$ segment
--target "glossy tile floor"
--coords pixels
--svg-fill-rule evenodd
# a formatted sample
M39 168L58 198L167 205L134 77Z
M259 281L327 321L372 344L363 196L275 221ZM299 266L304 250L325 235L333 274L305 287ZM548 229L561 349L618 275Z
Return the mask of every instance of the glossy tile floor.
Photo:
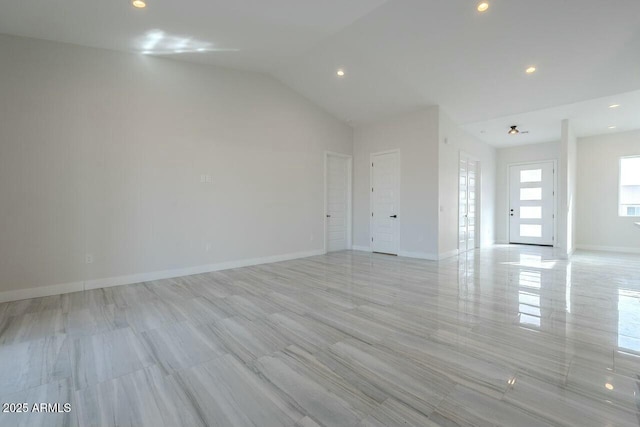
M640 257L580 252L569 261L558 259L550 248L500 246L438 263L357 252L343 252L304 259L148 283L0 304L0 402L72 403L70 414L0 414L1 426L65 425L196 426L384 426L407 425L481 426L488 425L521 426L557 425L588 426L638 426L640 410Z

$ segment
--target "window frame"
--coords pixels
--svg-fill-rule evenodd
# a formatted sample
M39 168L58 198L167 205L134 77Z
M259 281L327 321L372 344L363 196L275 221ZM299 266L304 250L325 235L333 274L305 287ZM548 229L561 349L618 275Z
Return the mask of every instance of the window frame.
M619 218L640 218L640 213L635 215L625 215L621 214L622 210L622 199L621 201L622 195L622 166L623 160L628 159L640 159L640 154L633 155L623 156L619 157L618 166L618 194L617 213ZM627 207L634 206L636 205L623 205Z

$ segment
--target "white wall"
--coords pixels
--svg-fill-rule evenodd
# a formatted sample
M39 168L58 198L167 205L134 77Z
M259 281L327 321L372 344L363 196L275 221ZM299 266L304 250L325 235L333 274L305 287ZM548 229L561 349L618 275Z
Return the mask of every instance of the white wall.
M324 150L352 153L352 129L268 76L148 57L0 35L2 66L0 85L0 292L72 282L72 289L86 281L247 259L321 251L323 247L323 180ZM207 185L200 182L201 173L211 175L213 182ZM86 253L94 255L94 264L84 265Z
M480 242L484 246L493 244L495 237L494 216L495 190L495 149L462 131L438 106L394 118L356 127L354 139L354 246L361 248L370 248L370 154L399 148L401 154L400 225L400 255L431 259L439 259L456 254L458 247L458 186L459 152L463 151L479 160L482 164L481 193L481 225Z
M452 255L457 252L459 236L458 230L459 172L460 151L480 162L480 191L477 196L480 200L480 208L477 215L480 226L479 241L480 246L488 246L493 244L495 239L495 220L496 158L496 149L482 142L459 128L442 109L440 109L439 136L440 145L439 150L439 194L440 202L439 225L439 251L440 257Z
M578 139L577 188L577 248L640 252L640 229L633 222L639 222L640 218L618 216L619 158L625 156L640 155L640 130Z
M401 176L400 181L400 254L427 258L438 256L438 108L433 107L398 117L356 127L354 134L354 246L362 248L370 248L370 154L393 149L400 149Z
M509 211L509 199L508 190L509 178L508 169L510 164L517 163L534 162L546 160L559 160L560 152L560 142L551 142L549 143L534 144L504 148L498 148L497 153L496 186L496 198L495 211L496 225L496 241L499 243L508 243Z

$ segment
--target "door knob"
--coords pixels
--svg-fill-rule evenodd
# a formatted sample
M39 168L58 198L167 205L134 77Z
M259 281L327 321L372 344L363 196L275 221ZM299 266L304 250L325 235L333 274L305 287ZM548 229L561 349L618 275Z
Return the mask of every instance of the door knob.
M391 215L390 218L397 218L397 215Z
M332 216L328 214L327 213L326 217L329 218Z

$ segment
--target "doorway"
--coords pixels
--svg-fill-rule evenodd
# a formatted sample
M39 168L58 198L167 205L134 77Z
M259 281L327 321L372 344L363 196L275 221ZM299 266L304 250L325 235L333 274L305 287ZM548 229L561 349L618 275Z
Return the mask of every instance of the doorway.
M477 194L479 170L479 162L462 153L460 154L459 169L459 242L458 248L460 253L467 252L476 248L478 193Z
M351 156L335 153L327 152L325 160L325 250L329 252L351 249L351 180L352 160Z
M399 193L400 177L400 154L398 150L371 154L371 215L370 219L371 241L371 251L376 252L397 255L399 248L399 203L400 197Z
M520 244L545 245L550 246L554 245L555 199L555 162L550 160L545 162L515 165L510 165L509 178L509 242Z

